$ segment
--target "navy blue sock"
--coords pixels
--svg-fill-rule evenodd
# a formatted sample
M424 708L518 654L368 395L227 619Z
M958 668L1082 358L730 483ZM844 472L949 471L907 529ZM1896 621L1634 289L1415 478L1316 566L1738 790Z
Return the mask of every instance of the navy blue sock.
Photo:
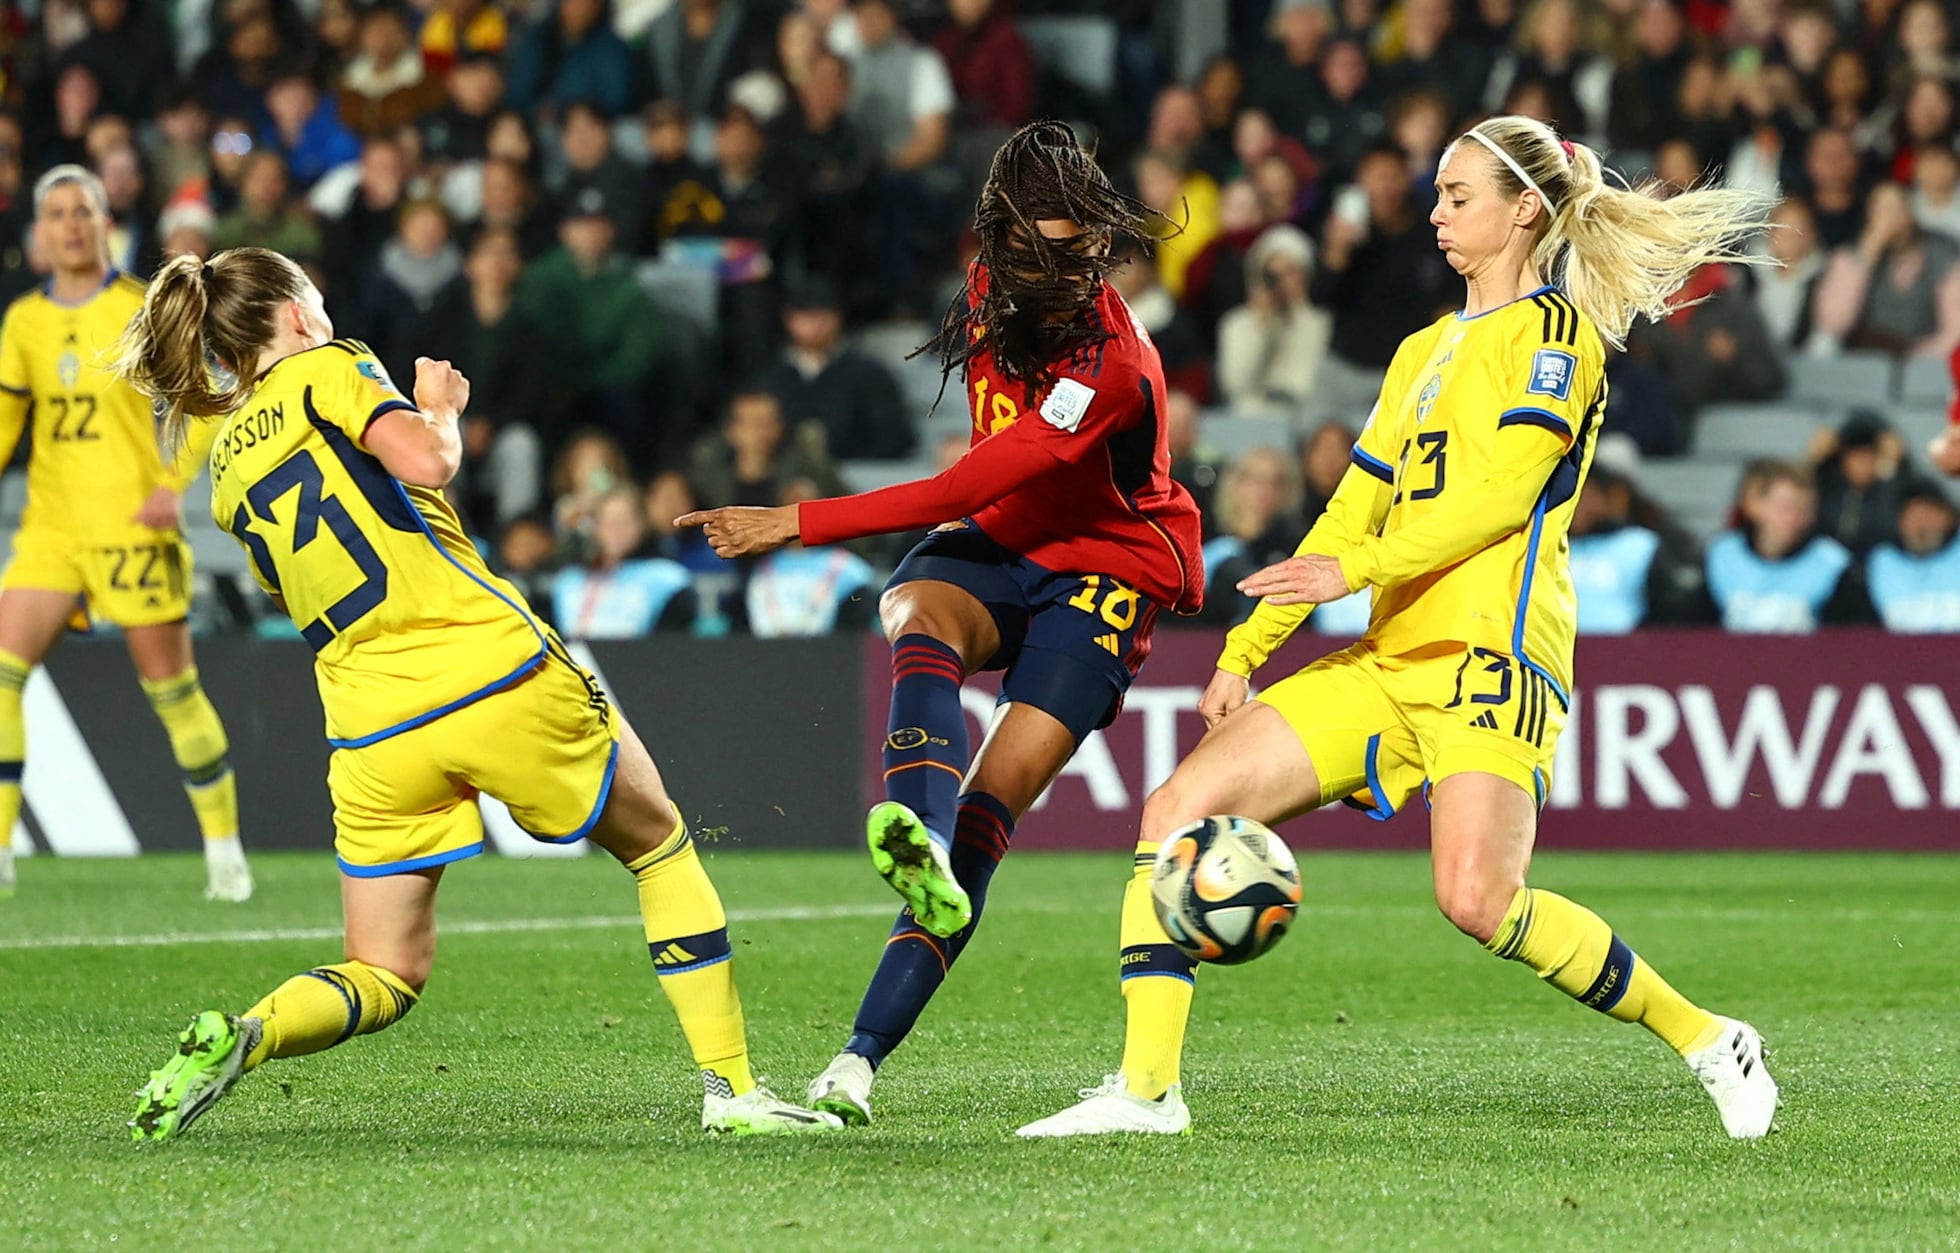
M899 915L861 1005L845 1051L865 1057L875 1068L905 1038L978 927L991 879L1007 849L1015 819L997 798L977 791L958 798L956 835L950 859L959 883L969 894L973 911L971 923L950 938L936 937L917 925L908 908Z
M958 796L968 762L968 734L959 695L965 672L959 654L947 644L923 634L908 634L895 641L893 655L893 685L887 736L882 753L886 796L913 809L943 849L952 842Z

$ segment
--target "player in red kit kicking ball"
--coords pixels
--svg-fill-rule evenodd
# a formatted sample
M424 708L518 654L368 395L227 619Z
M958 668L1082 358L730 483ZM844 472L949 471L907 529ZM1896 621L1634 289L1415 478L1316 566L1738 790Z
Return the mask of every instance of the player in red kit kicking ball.
M1202 603L1199 513L1191 496L1170 478L1161 361L1147 335L1106 279L1116 245L1148 246L1148 209L1116 191L1065 125L1037 121L1018 131L996 153L974 213L981 251L933 343L949 376L959 370L973 424L969 452L934 479L780 509L728 508L687 515L723 557L750 556L796 540L815 545L939 525L899 566L881 600L881 617L893 649L893 693L883 753L887 800L870 809L867 840L877 869L905 901L843 1051L810 1087L816 1105L858 1125L868 1121L873 1071L907 1034L972 934L1015 824L1091 731L1110 723L1149 650L1151 630L1161 609L1193 614ZM967 674L1004 669L1000 705L972 761L958 690Z

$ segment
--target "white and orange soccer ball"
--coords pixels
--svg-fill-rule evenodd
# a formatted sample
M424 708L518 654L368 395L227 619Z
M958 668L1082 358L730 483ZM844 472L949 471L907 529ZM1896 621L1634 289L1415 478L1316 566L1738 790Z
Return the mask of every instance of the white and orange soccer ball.
M1266 826L1248 818L1227 815L1207 817L1178 830L1162 842L1152 874L1152 898L1157 917L1174 944L1193 959L1218 964L1237 964L1252 960L1270 950L1290 928L1302 896L1301 878L1293 855L1277 835Z

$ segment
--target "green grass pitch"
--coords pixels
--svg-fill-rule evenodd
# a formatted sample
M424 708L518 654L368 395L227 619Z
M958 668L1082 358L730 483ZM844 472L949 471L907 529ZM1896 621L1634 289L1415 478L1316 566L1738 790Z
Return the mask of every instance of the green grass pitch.
M137 1147L125 1138L132 1091L194 1009L243 1007L292 972L339 955L336 876L328 856L259 856L260 896L246 906L205 905L195 859L22 863L21 894L0 904L0 1247L462 1248L1051 1247L1063 1248L1566 1247L1924 1248L1960 1242L1960 857L1546 855L1535 880L1593 905L1688 994L1762 1028L1786 1099L1776 1135L1733 1145L1686 1069L1645 1032L1595 1016L1455 934L1428 903L1426 863L1403 855L1308 855L1301 925L1268 959L1202 974L1185 1075L1195 1134L1147 1141L1019 1143L1011 1130L1070 1101L1118 1060L1122 1008L1113 973L1117 901L1129 856L1020 853L1002 868L980 936L910 1043L885 1067L870 1130L788 1142L713 1140L698 1131L699 1088L637 932L630 880L608 862L469 861L449 871L436 978L404 1024L325 1055L268 1064L178 1143ZM719 852L708 860L731 910L756 1062L782 1093L797 1093L842 1041L893 904L859 856Z

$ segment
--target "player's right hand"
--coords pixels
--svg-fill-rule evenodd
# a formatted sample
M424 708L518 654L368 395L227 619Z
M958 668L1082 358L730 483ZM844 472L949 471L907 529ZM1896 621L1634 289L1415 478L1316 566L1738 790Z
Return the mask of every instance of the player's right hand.
M1221 669L1216 671L1200 698L1198 709L1206 724L1207 730L1215 726L1249 699L1250 681L1245 677Z
M469 380L447 360L438 361L419 356L416 361L416 375L414 397L418 409L425 413L446 414L460 417L467 408L470 392Z

